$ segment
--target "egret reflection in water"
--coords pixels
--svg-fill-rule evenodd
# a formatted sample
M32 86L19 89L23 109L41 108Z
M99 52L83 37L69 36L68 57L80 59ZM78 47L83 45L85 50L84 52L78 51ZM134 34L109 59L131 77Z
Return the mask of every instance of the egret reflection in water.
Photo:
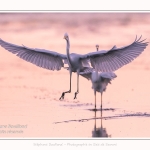
M102 121L103 120L102 115L102 109L100 112L101 118L100 116L101 120L100 118L101 124L100 122L100 127L97 127L97 125L98 125L96 121L97 121L96 115L97 111L93 111L95 112L95 116L94 129L92 132L92 137L110 137L112 136L108 134L106 130L106 128L103 128ZM98 110L98 112L99 112L99 111Z

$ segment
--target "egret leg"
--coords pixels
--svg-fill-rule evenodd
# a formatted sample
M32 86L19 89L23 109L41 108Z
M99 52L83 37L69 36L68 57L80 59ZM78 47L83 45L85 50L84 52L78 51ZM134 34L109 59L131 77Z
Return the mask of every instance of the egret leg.
M70 87L69 91L63 92L59 100L64 99L65 93L70 93L71 91L71 83L72 71L70 71Z
M96 109L95 111L95 126L94 127L96 132Z
M77 96L78 92L79 94L79 72L77 72L77 92L75 92L74 100L75 98L76 100Z
M95 112L96 110L96 91L94 91L95 99Z
M102 92L101 94L101 112L102 110Z
M102 108L101 110L101 129L102 127Z

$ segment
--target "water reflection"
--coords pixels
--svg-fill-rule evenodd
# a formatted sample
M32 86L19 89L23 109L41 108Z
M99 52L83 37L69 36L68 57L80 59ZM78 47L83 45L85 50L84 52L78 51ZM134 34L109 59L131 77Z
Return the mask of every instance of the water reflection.
M103 120L102 117L102 109L100 112L100 117L101 115L100 119L101 123L100 122L100 126L98 129L96 125L98 124L97 123L96 121L97 121L96 115L97 111L95 111L95 117L94 130L92 132L92 137L111 137L111 135L108 135L107 130L106 132L106 128L103 128L102 121Z

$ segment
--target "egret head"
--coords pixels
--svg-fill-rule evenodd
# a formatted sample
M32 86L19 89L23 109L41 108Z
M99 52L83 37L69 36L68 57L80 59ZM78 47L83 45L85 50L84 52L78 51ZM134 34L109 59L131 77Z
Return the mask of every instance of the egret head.
M69 37L67 33L64 34L64 39L69 40Z
M99 48L99 47L98 43L96 46L97 52Z

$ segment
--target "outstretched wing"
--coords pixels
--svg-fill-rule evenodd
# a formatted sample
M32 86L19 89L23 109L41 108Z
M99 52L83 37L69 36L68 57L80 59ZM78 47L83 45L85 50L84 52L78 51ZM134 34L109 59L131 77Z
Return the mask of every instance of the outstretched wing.
M92 66L94 68L98 71L105 72L111 72L116 70L129 63L139 56L144 50L148 44L148 42L143 42L146 40L141 40L141 36L138 40L136 36L136 38L135 41L131 44L127 46L120 48L114 47L108 51L99 51L86 54L81 56L81 60L83 60L89 58Z
M117 48L115 44L111 49L112 51L112 49L116 49Z
M100 76L103 78L112 80L113 79L117 77L117 75L115 73L111 72L104 72L100 73Z
M94 70L95 72L95 69L90 67L86 67L83 69L84 70L80 72L80 75L88 80L91 80L91 75Z
M65 55L55 52L47 50L35 48L30 48L23 45L24 46L20 46L6 42L1 39L0 40L0 45L5 49L19 57L23 59L40 67L51 70L60 70L64 65L67 59L66 55Z
M112 80L118 76L114 73L112 72L103 72L101 73L100 74L100 75L102 83L105 83L105 86L109 85L108 84L108 83L111 84L111 80ZM104 92L106 90L106 86L105 88Z

